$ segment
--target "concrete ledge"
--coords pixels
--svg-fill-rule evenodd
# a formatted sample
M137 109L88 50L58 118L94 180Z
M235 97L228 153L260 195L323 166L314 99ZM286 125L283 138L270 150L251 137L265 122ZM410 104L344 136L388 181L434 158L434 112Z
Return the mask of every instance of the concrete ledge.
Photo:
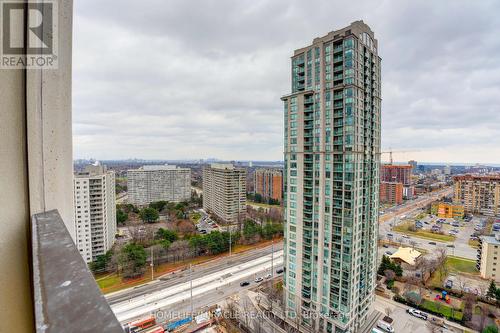
M36 332L52 333L85 332L100 332L123 333L123 329L103 296L100 292L94 279L83 259L78 251L57 210L47 212L34 215L32 219L33 292L35 305Z

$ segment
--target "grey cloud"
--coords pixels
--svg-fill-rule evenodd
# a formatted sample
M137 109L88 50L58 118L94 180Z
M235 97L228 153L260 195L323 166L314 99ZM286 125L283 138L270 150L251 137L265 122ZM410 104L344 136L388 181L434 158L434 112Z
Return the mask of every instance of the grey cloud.
M455 162L500 162L500 154L491 154L500 144L500 21L494 16L500 11L500 4L493 1L353 1L341 3L334 1L185 1L129 1L84 0L75 2L74 55L74 127L75 157L118 158L192 158L217 157L231 159L282 159L282 104L279 98L290 91L290 57L294 49L310 43L313 39L361 18L371 26L379 41L383 72L383 147L420 150L414 157L427 161L453 161L442 151L462 147L463 154Z

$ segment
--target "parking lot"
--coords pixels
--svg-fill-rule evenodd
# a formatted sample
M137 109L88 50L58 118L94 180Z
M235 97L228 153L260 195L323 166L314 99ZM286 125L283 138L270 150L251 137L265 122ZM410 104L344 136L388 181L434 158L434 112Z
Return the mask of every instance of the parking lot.
M204 234L210 233L214 230L219 230L219 226L207 215L205 211L201 210L198 211L202 214L202 216L198 224L196 224L196 227L199 233Z

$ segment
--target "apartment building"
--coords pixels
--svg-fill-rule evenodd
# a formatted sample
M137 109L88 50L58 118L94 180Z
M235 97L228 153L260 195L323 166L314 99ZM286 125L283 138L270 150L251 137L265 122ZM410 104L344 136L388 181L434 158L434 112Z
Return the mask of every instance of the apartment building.
M116 214L115 191L115 175L113 171L107 171L105 166L99 165L89 165L81 172L75 174L73 182L74 184L74 201L75 211L74 216L76 236L75 243L83 258L87 263L95 260L98 255L103 255L111 248L114 243L116 232Z
M400 165L386 164L381 166L381 182L398 182L404 185L411 185L411 179L412 165Z
M403 203L403 184L396 182L380 182L380 202L385 204L398 205Z
M469 175L455 176L454 179L454 201L459 202L464 205L465 211L467 213L477 213L489 216L500 216L500 175Z
M500 282L500 233L498 233L493 236L481 236L478 250L476 267L480 272L481 277L485 279L491 279L497 282Z
M149 203L158 201L179 202L190 200L191 195L191 170L188 168L181 168L174 165L146 165L138 169L127 171L127 180L128 202L140 206L148 205Z
M344 28L314 39L312 44L295 51L291 59L292 93L281 98L284 103L285 140L284 145L284 188L285 226L284 257L285 273L284 278L285 306L291 322L296 322L316 332L356 332L365 321L374 298L378 226L380 149L381 84L380 73L381 60L377 53L378 43L371 29L360 20Z
M232 164L212 164L203 168L203 208L208 212L215 215L228 224L235 224L242 220L242 216L246 213L246 169L234 167Z
M282 201L283 174L282 170L276 169L257 169L254 174L254 193L261 195L265 199L273 199L278 201Z

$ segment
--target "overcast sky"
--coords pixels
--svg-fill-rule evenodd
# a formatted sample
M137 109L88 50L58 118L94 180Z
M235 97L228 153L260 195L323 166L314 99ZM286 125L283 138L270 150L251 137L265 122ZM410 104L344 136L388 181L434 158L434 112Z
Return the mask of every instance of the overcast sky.
M73 92L74 158L120 159L129 158L162 159L195 159L212 157L231 160L282 160L283 121L281 96L290 92L290 60L293 50L310 44L313 39L361 19L370 26L379 42L379 54L382 58L382 148L410 152L394 154L396 161L416 160L430 162L500 163L500 1L402 1L329 1L254 0L180 1L160 0L129 1L75 0Z

